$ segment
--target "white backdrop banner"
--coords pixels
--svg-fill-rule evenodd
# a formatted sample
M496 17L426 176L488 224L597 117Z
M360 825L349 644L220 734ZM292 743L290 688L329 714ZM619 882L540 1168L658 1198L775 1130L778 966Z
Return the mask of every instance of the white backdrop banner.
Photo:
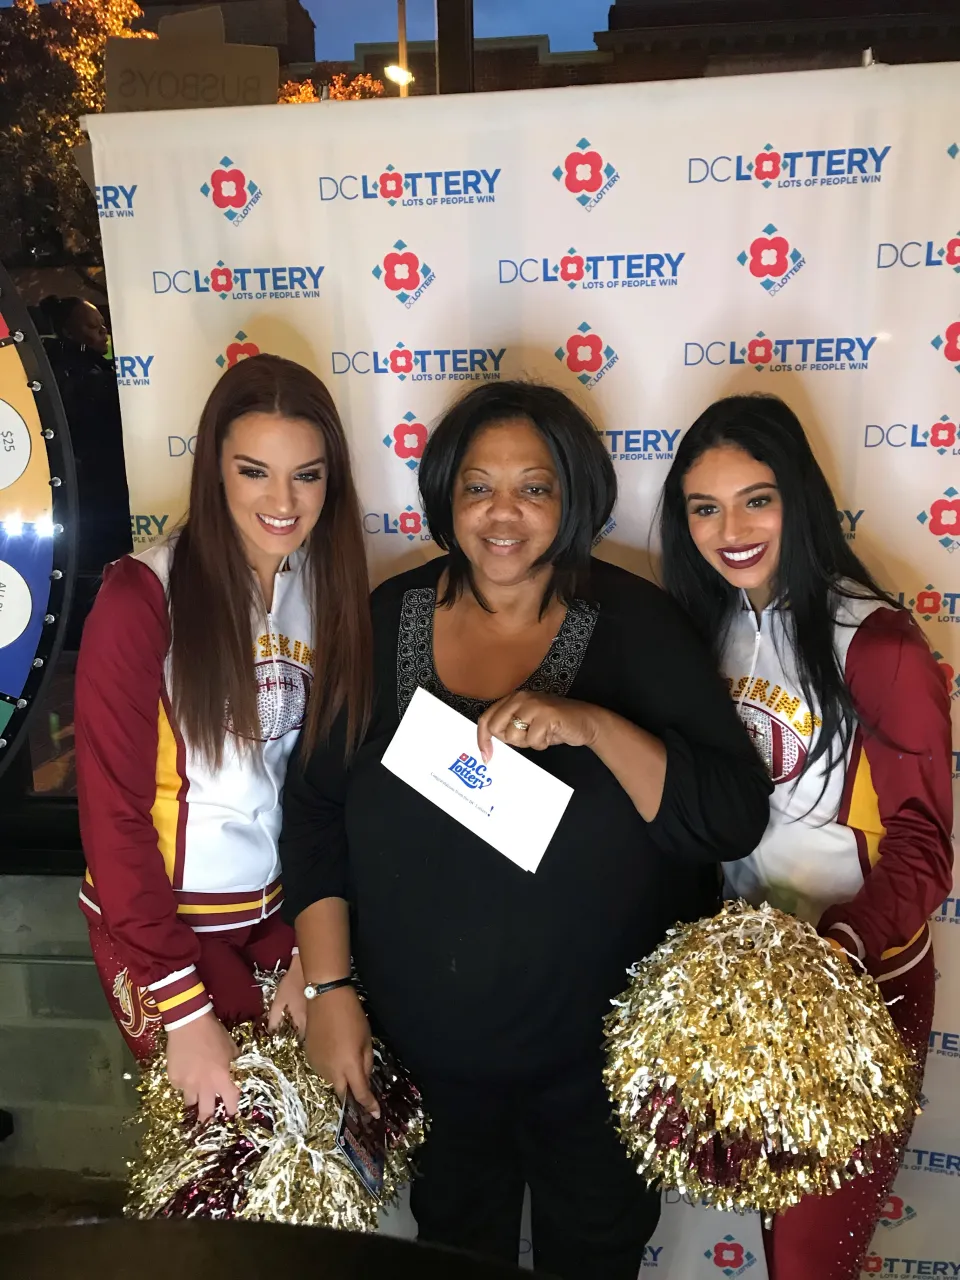
M561 386L591 414L617 466L621 495L601 553L645 573L654 503L681 433L713 398L739 391L777 392L797 411L835 488L840 524L856 550L913 612L939 658L960 724L960 86L954 64L433 98L91 117L90 121L120 381L135 544L143 548L183 515L198 410L223 368L260 350L281 353L312 367L330 387L351 439L373 577L378 580L430 554L430 535L417 497L417 469L428 425L453 398L479 381L528 375ZM935 917L939 991L921 1116L864 1272L887 1277L960 1276L960 896L955 889ZM765 1275L757 1221L716 1214L667 1194L665 1213L641 1273L672 1280Z

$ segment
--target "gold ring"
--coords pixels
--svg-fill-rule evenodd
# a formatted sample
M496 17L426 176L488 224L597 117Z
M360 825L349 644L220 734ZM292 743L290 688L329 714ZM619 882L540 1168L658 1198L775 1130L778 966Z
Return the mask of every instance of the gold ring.
M512 718L511 724L519 731L526 731L530 728L529 723L516 716Z

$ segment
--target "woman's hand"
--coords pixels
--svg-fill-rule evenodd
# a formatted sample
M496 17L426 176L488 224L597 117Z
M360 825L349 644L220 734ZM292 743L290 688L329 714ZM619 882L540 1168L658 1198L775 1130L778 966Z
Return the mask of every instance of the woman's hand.
M556 745L595 746L599 729L601 709L587 703L564 698L519 690L496 703L485 712L478 723L478 745L484 761L489 762L493 748L492 739L497 738L513 747L540 750ZM514 723L515 719L530 726L521 730Z
M289 1014L301 1039L305 1036L307 1017L307 1003L304 993L305 983L299 954L295 953L286 972L279 982L269 1012L267 1024L269 1030L276 1030L281 1024L285 1011Z
M666 773L666 748L661 740L618 715L598 706L574 700L518 690L489 708L480 719L478 727L478 745L484 761L489 763L492 753L492 739L497 738L514 747L542 750L555 745L585 746L590 748L628 794L638 812L649 823L659 813ZM527 725L525 729L517 728L515 720Z
M333 1087L342 1099L348 1086L359 1104L374 1117L379 1117L380 1109L369 1083L374 1061L371 1032L360 1001L352 987L343 987L324 993L308 1003L306 1054L311 1066Z
M198 1106L198 1121L203 1122L214 1114L218 1097L222 1099L228 1116L236 1113L240 1095L231 1073L231 1064L240 1052L237 1045L213 1012L208 1012L184 1026L167 1031L167 1072L171 1085L182 1092L185 1107Z

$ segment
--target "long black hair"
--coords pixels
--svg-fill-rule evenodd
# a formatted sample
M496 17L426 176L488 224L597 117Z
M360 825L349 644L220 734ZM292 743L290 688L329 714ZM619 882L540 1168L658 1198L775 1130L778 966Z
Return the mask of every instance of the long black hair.
M541 616L555 595L568 604L585 586L593 543L609 518L618 494L613 464L596 428L584 412L559 389L531 382L510 380L483 384L463 396L447 410L429 436L420 465L420 491L432 538L449 556L446 587L439 605L453 604L466 586L484 608L489 608L476 586L470 562L460 547L454 530L453 497L458 471L472 439L484 427L515 418L527 419L544 438L560 483L561 513L557 535L535 566L552 565L553 571L541 604Z
M664 586L686 610L719 661L732 618L742 606L741 595L699 552L690 533L682 480L705 451L718 446L737 446L772 470L782 503L782 527L779 563L773 585L773 603L788 606L795 661L805 702L818 710L823 727L804 763L804 772L825 754L827 771L844 756L858 721L834 644L838 598L873 598L898 608L902 607L880 587L849 546L841 531L834 497L796 415L779 397L754 394L722 398L704 411L680 441L661 496L660 515Z

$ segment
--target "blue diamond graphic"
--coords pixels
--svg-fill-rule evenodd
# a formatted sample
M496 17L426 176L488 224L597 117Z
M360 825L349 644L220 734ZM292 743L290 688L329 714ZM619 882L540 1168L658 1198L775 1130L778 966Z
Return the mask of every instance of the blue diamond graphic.
M576 145L580 150L585 150L591 146L590 142L583 136Z
M939 335L931 341L931 345L936 349L939 350L945 340Z
M563 176L563 170L559 166L552 171L552 177L553 175L557 181L561 180Z
M957 154L960 149L956 143L952 143L950 147L947 148L947 154L951 156L951 158L956 158Z
M766 225L763 229L764 233L768 235L774 234L777 230L776 226L771 223Z
M401 240L396 241L393 247L398 250L405 250L408 246Z
M743 250L737 257L737 261L742 265L746 265L748 259L746 254Z
M221 166L232 166L234 163L230 157L226 156L221 158L220 163Z
M586 322L582 322L578 327L578 331L582 333L586 333L590 331L590 326Z
M205 183L201 186L200 191L205 197L209 197L211 189L209 184Z

